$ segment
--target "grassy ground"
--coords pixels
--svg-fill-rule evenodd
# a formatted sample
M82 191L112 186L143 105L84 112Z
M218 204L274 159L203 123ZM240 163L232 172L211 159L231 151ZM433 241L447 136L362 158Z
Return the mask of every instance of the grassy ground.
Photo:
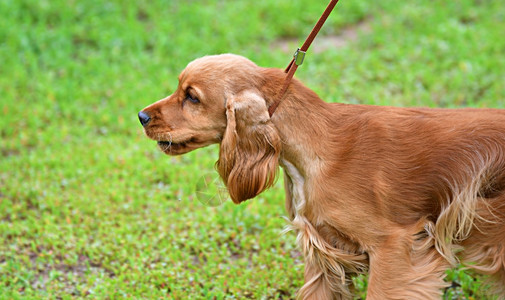
M177 73L191 60L202 55L229 52L245 55L262 66L284 67L291 57L277 46L279 40L305 37L326 5L325 1L262 0L144 1L2 0L0 7L0 298L169 298L181 299L292 298L302 283L303 264L292 233L281 235L285 216L281 183L256 199L236 207L229 201L218 207L208 207L195 199L195 187L203 173L211 172L217 156L217 147L205 148L181 157L165 157L142 133L136 114L140 109L175 90ZM367 29L342 48L329 48L309 57L296 75L328 101L387 105L457 107L464 106L505 108L505 10L501 0L420 1L386 1L342 0L318 39L365 24ZM481 280L459 269L449 272L448 280L454 284L445 293L447 299L483 299Z

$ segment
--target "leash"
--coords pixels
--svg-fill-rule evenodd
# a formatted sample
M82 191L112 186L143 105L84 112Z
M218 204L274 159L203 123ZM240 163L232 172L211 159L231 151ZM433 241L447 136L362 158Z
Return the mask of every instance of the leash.
M295 52L291 61L285 71L287 74L282 87L279 93L278 99L270 106L268 110L270 117L271 117L284 97L288 87L297 69L303 62L307 51L313 41L319 32L328 17L339 0L331 0L320 18L305 41L301 48L298 48Z

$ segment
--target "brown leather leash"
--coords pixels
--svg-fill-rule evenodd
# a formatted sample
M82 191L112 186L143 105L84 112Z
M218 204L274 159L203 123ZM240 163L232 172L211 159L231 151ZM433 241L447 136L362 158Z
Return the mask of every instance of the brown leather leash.
M270 117L271 117L284 97L288 87L299 65L303 63L306 52L317 35L328 17L339 0L331 0L320 18L305 41L301 48L298 48L295 52L293 58L286 69L285 68L285 73L287 73L284 83L278 95L277 101L272 104L268 109Z

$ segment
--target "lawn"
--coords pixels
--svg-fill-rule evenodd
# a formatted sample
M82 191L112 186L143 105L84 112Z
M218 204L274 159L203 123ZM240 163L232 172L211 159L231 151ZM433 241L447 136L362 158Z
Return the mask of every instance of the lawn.
M239 205L226 201L218 206L211 206L195 196L203 176L218 176L213 169L218 149L215 145L178 157L165 157L143 134L137 116L138 110L176 90L178 74L188 62L203 55L230 52L246 56L262 66L284 68L325 7L327 1L243 0L148 1L1 0L0 9L0 299L144 298L205 299L291 299L303 282L303 260L296 246L294 233L281 234L286 224L282 180L273 188L254 199ZM383 1L341 0L309 52L296 76L328 102L337 102L405 106L505 108L505 9L501 0L411 1L389 0ZM453 285L445 291L445 299L485 299L483 281L461 268L448 272L447 280ZM357 278L363 298L366 279Z

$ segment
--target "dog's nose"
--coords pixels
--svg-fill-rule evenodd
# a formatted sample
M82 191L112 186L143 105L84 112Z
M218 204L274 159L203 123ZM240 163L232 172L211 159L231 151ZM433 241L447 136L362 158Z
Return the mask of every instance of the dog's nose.
M149 122L151 120L150 116L146 113L142 111L141 110L138 114L139 119L141 124L145 127Z

